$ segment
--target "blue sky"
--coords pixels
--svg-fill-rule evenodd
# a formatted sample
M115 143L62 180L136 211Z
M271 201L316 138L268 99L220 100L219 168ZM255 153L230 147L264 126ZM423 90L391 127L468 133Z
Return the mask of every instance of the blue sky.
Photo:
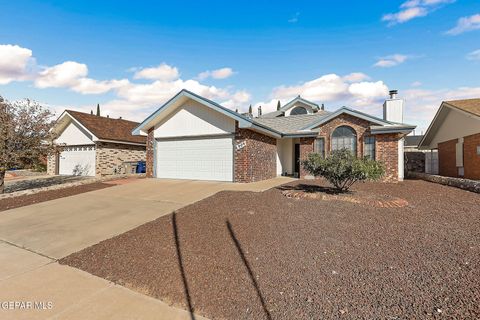
M66 107L89 111L99 102L106 114L140 120L183 87L189 89L234 109L246 110L249 104L260 105L268 111L280 100L284 103L298 94L319 103L325 103L327 109L333 110L344 105L379 115L388 89L397 89L407 102L406 121L418 125L424 131L442 100L475 97L480 97L480 1L465 0L349 1L236 1L170 1L166 3L155 1L29 1L17 0L0 3L0 94L10 100L28 97L49 105L59 112Z

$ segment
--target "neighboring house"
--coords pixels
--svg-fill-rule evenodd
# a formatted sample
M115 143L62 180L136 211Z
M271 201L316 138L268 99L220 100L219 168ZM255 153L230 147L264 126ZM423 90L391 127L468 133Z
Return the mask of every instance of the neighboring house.
M420 150L438 150L438 169L440 175L454 177L462 177L476 180L480 179L480 99L469 99L465 100L443 101L427 131L419 145Z
M125 169L124 163L131 162L145 161L146 155L146 141L145 137L131 135L131 131L139 124L131 121L98 116L70 110L65 110L57 120L53 130L57 137L54 142L57 146L57 152L48 156L47 174L98 176L110 175L124 173Z
M384 103L384 119L379 118L344 107L332 112L323 110L316 104L298 97L279 110L256 118L247 117L186 90L182 90L141 123L132 133L147 136L147 177L248 182L258 181L284 175L305 177L306 174L300 164L300 160L305 159L309 153L316 152L324 155L335 149L348 148L359 156L368 155L386 164L386 181L397 181L403 179L403 137L416 127L403 124L403 99L396 99L396 92L391 91L391 98Z
M426 169L425 166L426 152L418 149L418 145L424 135L409 135L405 137L404 144L405 168L406 172L417 172L424 173Z

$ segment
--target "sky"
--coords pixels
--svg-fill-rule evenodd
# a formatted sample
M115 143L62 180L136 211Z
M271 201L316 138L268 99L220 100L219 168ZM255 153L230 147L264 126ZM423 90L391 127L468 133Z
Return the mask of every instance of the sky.
M251 103L256 111L260 104L264 113L275 109L278 99L284 104L298 95L320 104L332 111L345 105L375 115L381 115L383 102L391 89L397 89L406 102L405 123L417 125L417 134L425 131L442 100L480 97L480 0L334 1L167 1L46 1L0 1L0 95L9 100L28 98L36 100L60 113L67 108L88 112L100 104L103 115L141 121L184 87L234 110L246 111Z

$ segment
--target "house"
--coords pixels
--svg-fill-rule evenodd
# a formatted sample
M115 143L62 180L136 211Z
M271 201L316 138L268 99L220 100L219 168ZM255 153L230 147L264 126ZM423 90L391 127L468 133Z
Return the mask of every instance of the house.
M53 131L57 137L54 142L57 147L57 152L48 156L47 167L48 174L98 176L112 175L126 172L124 163L131 162L145 161L146 155L146 138L141 136L135 136L130 133L139 123L121 119L115 119L69 110L65 110L56 121Z
M333 150L344 148L350 149L359 156L368 156L386 163L386 181L398 181L403 179L403 137L413 130L415 126L403 124L403 100L396 97L396 91L391 91L391 97L385 101L383 119L344 107L332 112L324 110L316 104L299 97L295 98L278 111L255 118L245 116L189 91L183 89L147 118L133 130L133 134L147 136L147 177L166 178L250 182L273 178L280 175L307 177L299 161L306 158L309 153L316 152L324 155Z
M469 99L465 100L443 101L419 145L419 149L433 151L438 150L438 173L443 176L456 177L460 177L477 180L480 179L480 99Z

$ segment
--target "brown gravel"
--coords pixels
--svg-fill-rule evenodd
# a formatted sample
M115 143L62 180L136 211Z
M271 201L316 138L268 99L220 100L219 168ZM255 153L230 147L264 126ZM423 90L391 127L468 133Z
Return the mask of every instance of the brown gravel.
M88 184L82 185L60 189L39 192L34 194L2 199L0 201L0 212L11 209L31 205L37 203L43 202L56 199L70 196L101 189L110 187L114 186L112 184L100 183L92 183Z
M480 195L458 189L421 181L411 180L396 184L367 183L354 186L356 190L405 199L410 204L402 208L379 208L342 201L327 201L307 199L289 199L277 188L261 193L239 192L222 192L180 210L176 214L163 217L62 259L61 263L70 265L187 309L214 319L320 319L324 318L397 319L427 318L474 319L480 317Z

